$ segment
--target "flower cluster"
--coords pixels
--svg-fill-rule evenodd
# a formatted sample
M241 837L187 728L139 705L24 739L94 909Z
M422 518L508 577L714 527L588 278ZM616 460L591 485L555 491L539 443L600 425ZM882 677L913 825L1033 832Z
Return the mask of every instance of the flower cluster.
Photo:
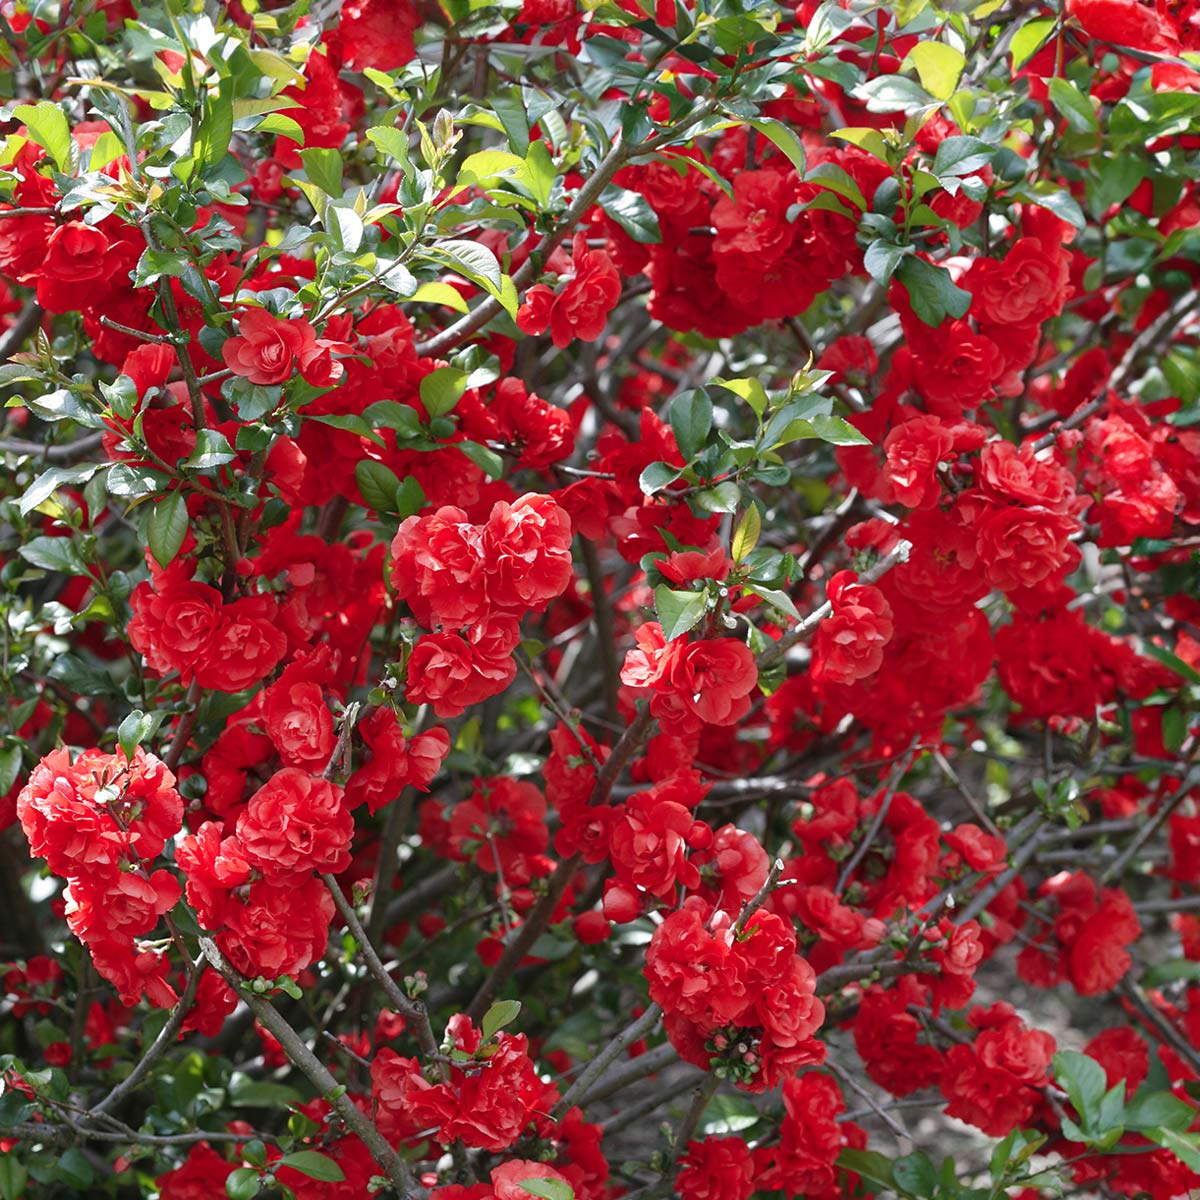
M169 870L155 864L165 845L182 827L183 805L173 773L158 758L138 749L130 760L121 749L114 754L89 749L74 759L65 746L43 758L17 799L17 813L32 854L45 859L50 872L67 880L67 922L72 931L88 948L97 970L115 986L124 1004L134 1004L143 997L159 1007L170 1007L178 998L169 981L170 959L146 938L180 899L179 883Z
M391 581L420 624L431 631L419 637L409 658L407 696L413 703L429 703L440 717L451 717L505 689L516 675L512 654L520 640L519 619L527 613L541 611L568 586L572 573L570 521L565 511L549 497L529 493L510 503L498 500L484 524L471 524L462 509L446 506L427 516L411 517L402 524L392 543Z

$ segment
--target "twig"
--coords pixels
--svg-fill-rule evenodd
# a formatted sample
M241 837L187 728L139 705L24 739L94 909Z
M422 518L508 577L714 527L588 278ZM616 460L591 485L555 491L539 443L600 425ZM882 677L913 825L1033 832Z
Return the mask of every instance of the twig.
M1163 335L1171 333L1193 307L1200 305L1200 295L1189 289L1179 299L1143 330L1127 349L1116 369L1099 396L1076 409L1058 426L1045 434L1032 444L1033 451L1039 451L1053 445L1062 433L1079 427L1102 409L1106 403L1110 392L1119 391L1129 379L1143 353L1155 345Z
M128 1076L123 1080L105 1097L92 1107L84 1122L105 1114L129 1094L138 1088L161 1057L174 1043L185 1018L194 1003L203 969L203 958L198 958L190 967L184 992L157 1036Z
M1147 822L1103 873L1100 882L1102 886L1106 886L1122 875L1129 864L1180 803L1189 796L1198 771L1193 770L1180 784L1175 794L1161 803L1157 812Z
M198 708L202 690L197 680L193 679L185 695L184 702L186 707L163 761L169 771L175 772L190 738L197 718Z
M906 764L898 762L893 770L880 805L871 823L855 851L843 866L834 889L836 895L841 895L853 874L866 855L882 827L899 783L911 766L911 756ZM919 735L910 742L906 755L910 757Z
M391 977L367 936L354 910L332 874L323 874L321 878L330 893L339 912L355 940L373 978L379 983L394 1010L402 1015L412 1026L423 1056L432 1062L440 1058L438 1044L433 1034L425 1005L406 996Z
M619 1034L612 1038L602 1051L591 1061L563 1096L552 1112L555 1119L559 1118L576 1103L579 1098L585 1096L593 1084L621 1054L625 1053L631 1045L651 1033L659 1022L662 1009L656 1004L652 1003L643 1014Z
M403 1200L424 1200L429 1193L418 1182L410 1167L398 1155L371 1120L358 1109L322 1062L318 1060L296 1031L272 1005L245 987L245 979L225 958L212 939L200 936L199 943L204 956L226 980L263 1026L281 1045L290 1060L314 1085L351 1131L359 1137L386 1173Z

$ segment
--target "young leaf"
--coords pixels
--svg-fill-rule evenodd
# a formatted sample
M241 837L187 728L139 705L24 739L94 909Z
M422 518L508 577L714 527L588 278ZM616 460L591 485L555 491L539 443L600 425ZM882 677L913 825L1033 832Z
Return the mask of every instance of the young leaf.
M437 368L421 380L419 387L420 400L431 418L445 415L453 410L466 389L467 372L448 366Z
M575 1193L571 1185L564 1180L543 1177L526 1179L518 1184L522 1189L531 1195L546 1200L574 1200Z
M731 557L735 563L741 563L756 546L760 535L762 522L758 506L752 504L746 511L734 532L731 541Z
M953 95L963 71L966 61L962 52L943 42L927 41L919 43L909 52L908 59L916 69L923 88L931 95L945 102Z
M69 170L72 140L66 116L59 106L49 101L44 101L34 105L20 105L13 112L14 119L25 124L33 141L47 151L59 171L65 173Z
M521 1002L513 1000L504 1000L493 1003L484 1015L480 1026L484 1041L490 1041L500 1029L514 1021L521 1011Z

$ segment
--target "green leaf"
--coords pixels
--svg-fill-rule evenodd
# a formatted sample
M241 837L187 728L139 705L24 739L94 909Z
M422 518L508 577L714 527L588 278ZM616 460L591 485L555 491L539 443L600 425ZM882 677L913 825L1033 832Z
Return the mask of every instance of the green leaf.
M158 722L155 714L148 714L138 709L133 709L123 720L118 728L117 735L118 744L125 755L127 761L132 762L136 750L152 732Z
M800 614L791 598L783 591L747 584L745 590L750 591L780 611L797 620L801 619Z
M71 1147L59 1155L55 1161L55 1177L72 1188L82 1190L89 1188L94 1179L95 1172L90 1160L78 1147Z
M896 1186L892 1160L875 1151L846 1148L842 1150L837 1159L837 1165L860 1176L866 1183L893 1190Z
M310 1178L324 1182L339 1182L345 1179L344 1173L338 1164L328 1156L311 1150L301 1150L284 1155L278 1162L278 1167L288 1167Z
M732 481L728 480L713 485L695 494L692 498L692 503L701 510L715 514L733 513L740 506L742 498L740 488Z
M89 573L86 565L70 537L43 536L31 540L18 548L19 555L32 565L47 570L70 575L84 575Z
M1194 1171L1200 1171L1200 1135L1180 1132L1170 1129L1145 1130L1143 1135L1173 1154L1186 1166Z
M727 380L716 378L712 382L716 385L735 394L749 405L756 415L761 418L769 403L769 398L760 380L753 378Z
M252 1167L242 1167L234 1170L226 1179L225 1188L229 1200L253 1200L260 1190L261 1177L259 1171Z
M391 400L382 400L369 405L362 413L363 418L372 427L392 429L405 438L422 436L422 427L419 415L413 407Z
M945 43L934 41L920 42L909 52L907 60L916 68L922 87L931 95L942 101L946 101L953 95L963 71L966 61L962 52Z
M869 445L871 440L843 418L818 414L809 418L809 423L816 437L824 442L838 446L861 445Z
M539 205L544 208L549 202L556 176L556 171L547 146L544 141L537 141L530 144L526 157L523 171L520 178Z
M392 513L395 509L396 494L400 486L400 481L393 471L384 464L372 459L362 459L356 464L355 471L356 482L366 506L378 513Z
M1146 653L1157 660L1183 679L1191 683L1200 683L1200 673L1194 669L1172 652L1163 647L1147 642L1143 648Z
M341 153L337 150L325 148L311 148L299 151L299 156L304 166L305 173L310 181L329 197L340 198L343 194L343 162Z
M223 433L208 428L198 431L195 449L182 464L186 468L197 470L209 470L232 461L237 456Z
M445 415L453 410L466 389L468 372L449 366L437 368L421 380L419 387L419 394L422 403L431 418Z
M1014 73L1021 69L1043 45L1054 29L1056 21L1053 17L1031 20L1021 26L1013 36L1010 43L1010 50L1012 58L1012 69Z
M707 595L703 592L671 589L664 584L655 588L655 604L658 617L665 639L670 642L695 627L705 616L707 609Z
M149 548L158 565L165 568L174 560L185 540L189 524L186 503L181 492L171 492L148 508L146 523L146 535Z
M1070 128L1077 133L1098 134L1099 128L1096 113L1089 99L1081 94L1079 90L1067 79L1055 76L1049 83L1049 95L1054 105L1066 120Z
M639 485L644 495L651 496L665 488L679 479L682 473L682 468L674 467L664 462L654 462L645 467L639 476Z
M233 1107L248 1108L281 1109L301 1101L301 1095L293 1088L267 1080L255 1080L241 1073L234 1073L229 1084L229 1098Z
M929 93L914 81L902 75L883 75L870 80L855 88L853 94L864 101L869 112L879 113L908 112L920 110L936 103Z
M1187 1131L1197 1115L1197 1110L1169 1091L1158 1091L1135 1097L1125 1108L1124 1123L1127 1128L1142 1130L1160 1128L1174 1129L1179 1132Z
M971 294L955 285L946 270L915 256L905 258L896 270L896 276L906 289L914 312L923 323L932 327L938 327L946 316L962 318L970 308Z
M539 1197L543 1200L574 1200L575 1193L572 1186L564 1180L543 1177L528 1179L520 1182L519 1186L532 1196Z
M992 163L996 148L978 138L969 136L953 136L944 139L938 146L932 169L938 177L960 177L973 174Z
M886 286L900 263L905 257L912 254L912 246L894 244L883 239L875 239L867 247L864 253L864 267L873 279L881 285Z
M488 448L474 441L459 442L452 445L464 454L490 477L496 479L503 477L505 469L503 460L500 455Z
M464 188L500 177L513 176L525 168L525 159L512 153L495 149L489 149L472 154L465 159L459 170L456 182L456 188Z
M99 468L95 463L80 466L52 468L44 472L33 481L21 496L18 507L22 516L27 515L45 501L59 489L70 484L84 483L92 477Z
M762 1115L752 1101L741 1095L717 1094L709 1103L698 1126L698 1131L705 1136L726 1136L739 1133L754 1126L762 1119Z
M610 186L600 197L600 204L604 211L636 242L644 244L659 244L663 239L657 215L642 195Z
M746 120L747 124L766 137L786 156L803 178L806 170L806 155L800 139L792 129L777 119L768 117L759 117Z
M703 447L711 430L713 409L712 402L702 389L695 389L678 394L673 400L670 407L670 424L680 452L686 461L693 460Z
M893 1175L896 1185L912 1195L920 1197L931 1197L937 1185L937 1177L932 1162L926 1154L918 1151L895 1160L893 1167Z
M21 771L23 763L21 747L16 744L9 744L0 749L0 794L5 794L11 789Z
M490 1041L500 1029L513 1022L519 1016L522 1006L519 1001L511 1000L504 1000L493 1003L484 1015L480 1026L484 1041Z
M507 312L511 300L510 315L516 317L515 291L512 297L506 300L503 286L506 279L494 254L482 244L459 239L451 239L437 243L423 250L423 256L445 265L475 282L491 295L503 303ZM510 290L512 287L511 280L507 280Z
M408 298L410 302L435 303L443 305L461 313L469 312L469 306L461 293L455 288L448 284L432 281L420 285L416 291Z
M194 149L195 156L202 171L219 163L228 151L233 132L234 114L230 80L224 80L216 93L209 92Z
M317 421L328 426L363 437L380 446L385 446L385 442L376 431L364 418L361 414L351 413L347 414L313 414L307 419Z
M492 109L500 121L514 154L525 156L530 147L529 123L520 87L514 86L492 95L490 101Z
M26 1168L17 1159L14 1151L0 1155L0 1200L21 1200L26 1195L25 1188L28 1178Z
M1073 1106L1089 1126L1097 1114L1107 1088L1105 1071L1096 1060L1079 1052L1061 1051L1054 1055L1052 1062L1056 1081L1067 1092Z
M14 111L13 115L15 119L25 124L33 141L47 151L61 173L69 172L72 141L66 115L58 105L46 100L34 105L20 105Z
M407 476L401 483L396 493L395 510L398 516L403 519L416 514L427 505L427 498L419 481L413 476Z

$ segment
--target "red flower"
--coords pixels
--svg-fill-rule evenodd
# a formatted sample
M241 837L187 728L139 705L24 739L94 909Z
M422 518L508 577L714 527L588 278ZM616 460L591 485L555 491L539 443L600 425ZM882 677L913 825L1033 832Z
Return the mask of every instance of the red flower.
M353 831L353 818L342 802L342 788L299 769L288 767L279 771L252 796L238 819L236 828L246 860L267 878L276 879L311 870L338 873L349 863L349 846Z
M99 229L80 221L71 221L55 228L46 245L46 256L40 268L45 277L58 283L72 284L85 283L105 276L105 255L109 248L109 238Z
M1002 262L987 257L976 260L963 282L973 291L972 314L979 320L998 326L1016 326L1042 323L1060 312L1071 291L1069 283L1069 256L1064 252L1050 250L1040 238L1024 237L1016 241Z
M854 572L843 571L834 575L828 586L827 595L834 612L820 624L813 651L812 678L831 683L850 683L874 674L882 664L884 648L893 636L892 608L876 587L856 584Z
M1042 508L1002 507L988 506L975 526L978 554L985 578L990 585L1004 591L1032 587L1048 577L1068 561L1069 539L1078 529L1078 523L1071 517Z
M712 837L707 827L694 821L688 809L681 805L660 799L652 792L640 792L629 798L611 830L610 849L614 868L621 878L661 898L667 898L679 884L688 889L698 886L701 874L688 860L689 838L694 836L693 826L699 824L704 834Z
M990 1010L972 1009L971 1023L984 1028L972 1045L955 1045L948 1051L941 1085L948 1102L946 1113L970 1123L992 1137L1001 1137L1029 1121L1041 1099L1038 1090L1048 1084L1050 1063L1056 1043L1049 1034L1026 1027L1007 1004L997 1004Z
M266 879L252 881L244 898L238 893L226 907L226 929L216 939L237 968L250 977L276 978L281 975L296 976L325 953L330 926L335 910L333 900L323 882L315 876L292 876L279 883Z
M680 1015L707 1030L738 1021L755 1000L747 987L742 960L735 950L730 930L719 935L709 931L696 907L686 907L670 914L656 930L646 951L645 973L648 980L650 997L667 1012Z
M572 575L571 543L572 533L568 514L549 496L528 492L510 504L502 501L495 504L482 531L483 554L486 562L488 599L494 610L520 616L528 612L540 612L567 587Z
M392 581L400 598L407 603L419 622L429 629L441 624L457 628L480 619L489 610L485 592L486 571L483 547L483 530L469 522L461 509L447 506L428 514L406 518L391 543L392 563Z
M692 1141L681 1159L679 1172L675 1181L676 1192L684 1200L748 1200L754 1189L753 1161L750 1150L742 1139L737 1137L718 1138L708 1137L701 1141Z
M196 660L206 651L221 622L223 598L217 589L181 578L170 570L159 577L157 589L148 582L139 583L129 599L134 615L128 626L130 642L145 658L148 666L162 675L176 669L185 682L190 680Z
M195 678L202 688L225 692L239 692L261 681L279 664L287 650L287 637L278 624L278 607L268 596L250 596L223 607L220 625L195 663Z
M621 276L606 252L599 250L588 250L586 233L579 232L573 243L573 276L557 296L545 285L535 285L527 291L525 301L518 311L517 322L523 332L536 336L550 329L555 347L564 348L577 338L584 341L595 341L603 333L609 313L619 300L621 292Z

